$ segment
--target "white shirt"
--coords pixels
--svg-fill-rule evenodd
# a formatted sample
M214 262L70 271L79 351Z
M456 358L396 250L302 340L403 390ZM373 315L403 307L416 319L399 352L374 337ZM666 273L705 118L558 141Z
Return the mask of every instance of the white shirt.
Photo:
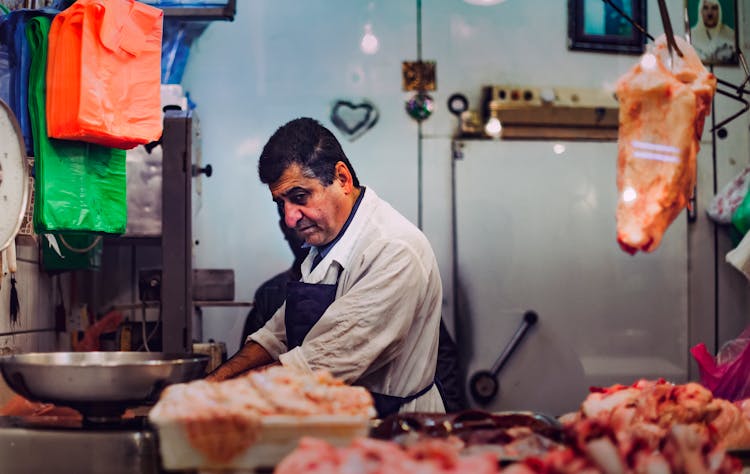
M368 187L350 224L341 238L315 268L311 268L317 249L313 248L302 265L302 282L316 284L338 284L335 299L299 346L291 350L287 350L284 320L285 304L278 310L265 326L249 336L283 364L306 372L323 368L348 383L357 383L376 393L404 397L414 394L431 384L435 376L442 297L442 289L438 266L432 248L423 233ZM444 412L444 408L437 387L433 386L427 393L403 406L400 411Z

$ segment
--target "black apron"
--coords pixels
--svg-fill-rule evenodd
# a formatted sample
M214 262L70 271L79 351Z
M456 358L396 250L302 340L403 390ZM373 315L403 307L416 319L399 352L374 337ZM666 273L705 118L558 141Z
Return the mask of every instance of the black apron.
M287 342L287 346L289 350L302 344L305 337L335 299L337 284L311 284L298 281L287 282L286 293L285 326Z
M337 284L311 284L296 281L287 283L287 293L285 313L285 325L287 344L289 350L302 344L305 337L335 299ZM432 387L435 381L415 394L405 397L400 397L370 392L373 398L378 417L383 418L391 414L397 413L403 405L427 393Z

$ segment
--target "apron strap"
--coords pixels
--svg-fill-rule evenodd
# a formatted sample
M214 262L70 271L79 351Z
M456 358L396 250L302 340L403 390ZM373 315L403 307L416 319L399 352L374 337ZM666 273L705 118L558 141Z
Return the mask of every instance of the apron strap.
M401 397L371 392L379 419L385 418L387 416L398 412L403 405L424 395L436 384L434 380L429 385L412 395L405 397Z

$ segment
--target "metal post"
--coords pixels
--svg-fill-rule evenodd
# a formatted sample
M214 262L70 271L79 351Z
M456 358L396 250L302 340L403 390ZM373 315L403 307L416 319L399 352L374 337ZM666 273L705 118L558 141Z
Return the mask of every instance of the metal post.
M192 248L191 195L193 136L194 130L192 112L168 110L165 115L162 142L163 152L162 175L162 234L161 238L162 260L161 303L162 335L162 350L166 352L192 352L192 332L191 325L192 313Z

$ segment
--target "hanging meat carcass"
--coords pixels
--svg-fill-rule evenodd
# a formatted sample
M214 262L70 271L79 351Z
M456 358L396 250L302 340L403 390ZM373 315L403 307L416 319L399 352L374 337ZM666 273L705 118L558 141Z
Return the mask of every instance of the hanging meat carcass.
M617 178L618 193L617 218L617 239L622 249L631 254L638 251L651 252L658 247L667 228L688 204L696 183L696 156L706 116L709 112L716 85L716 77L706 70L692 47L680 38L674 38L683 56L679 56L676 51L670 56L665 36L662 35L636 65L618 80L616 91L620 105L619 120Z

